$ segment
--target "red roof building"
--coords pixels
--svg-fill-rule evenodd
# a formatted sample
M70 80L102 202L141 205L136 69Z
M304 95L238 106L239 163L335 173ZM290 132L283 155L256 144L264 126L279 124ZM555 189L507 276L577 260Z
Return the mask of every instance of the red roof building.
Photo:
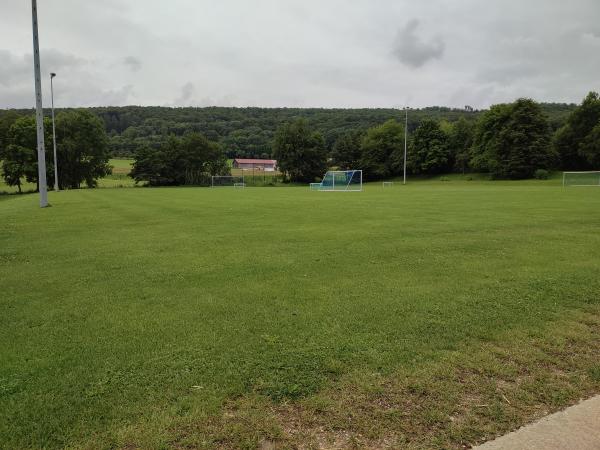
M271 171L275 171L277 167L277 160L259 159L245 159L237 158L233 160L233 168L242 169L258 170Z

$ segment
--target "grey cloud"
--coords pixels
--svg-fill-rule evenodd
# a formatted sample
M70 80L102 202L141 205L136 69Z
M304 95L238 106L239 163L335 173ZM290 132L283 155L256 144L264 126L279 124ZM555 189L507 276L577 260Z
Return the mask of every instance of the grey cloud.
M119 106L127 105L131 103L131 99L134 95L134 89L132 85L126 85L120 88L104 91L100 91L99 96L103 99L95 98L91 98L88 102L89 106L90 105L98 104L99 101L105 102L105 104Z
M4 50L0 49L0 85L9 86L18 85L33 79L33 61L31 53L18 55L8 50ZM71 70L81 67L86 64L86 60L60 51L55 49L42 49L40 53L41 55L42 77L51 72L59 72L62 70Z
M179 96L174 101L174 105L179 105L183 106L190 105L195 89L193 83L187 82L181 87L181 91Z
M51 71L57 71L68 68L69 69L86 65L89 62L84 58L52 48L42 50L42 66ZM26 59L30 59L32 55L26 55Z
M600 53L599 0L550 1L546 0L464 0L421 2L406 0L355 1L335 0L275 0L204 2L173 0L168 5L158 0L105 0L98 2L55 0L39 4L44 101L49 97L48 71L58 72L54 99L60 106L119 105L134 102L141 105L188 105L374 107L442 105L484 107L525 95L547 101L579 101L591 89L597 89L600 59L592 56ZM3 1L0 17L0 107L30 107L34 104L31 52L31 12L27 2Z
M60 106L90 106L102 104L109 105L122 105L129 104L134 96L133 86L129 85L118 87L105 86L107 78L102 76L105 67L100 63L91 65L89 61L78 56L51 48L40 50L44 105L48 103L49 85L49 75L51 71L59 74L54 83L56 103ZM33 80L33 62L31 53L17 54L11 51L0 49L0 107L30 107L34 105Z
M136 72L140 70L141 70L142 65L141 60L133 56L128 56L123 59L123 64L128 67L131 71Z
M393 50L393 54L402 62L413 67L421 67L427 62L434 59L439 59L444 55L445 45L440 36L437 36L427 42L421 37L417 33L419 26L419 20L413 19L398 31L394 44Z
M11 86L12 84L21 80L28 76L32 79L33 77L33 72L31 58L24 55L18 56L7 50L0 50L0 86Z
M502 66L489 67L481 71L478 75L479 79L484 82L493 82L501 84L510 84L523 79L537 76L541 73L542 69L533 62L522 61L517 63L509 63Z

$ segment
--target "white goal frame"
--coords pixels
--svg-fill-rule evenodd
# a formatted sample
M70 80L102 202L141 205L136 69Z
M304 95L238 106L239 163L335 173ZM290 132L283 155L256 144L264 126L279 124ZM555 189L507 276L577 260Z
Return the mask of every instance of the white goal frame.
M383 188L389 187L393 187L394 186L394 182L390 181L385 181L381 183Z
M211 186L212 188L219 187L245 187L245 183L244 176L211 176ZM215 184L215 180L217 180L218 179L229 179L231 180L231 184L224 184L226 185L219 184ZM244 185L242 186L237 186L239 185Z
M563 178L562 183L563 187L586 187L595 186L600 187L600 171L572 171L570 172L563 172ZM593 183L583 184L567 184L568 175L580 174L585 175L596 174L598 181Z
M362 174L362 170L340 170L336 171L330 170L325 175L320 183L310 183L310 190L317 190L323 192L359 192L363 190ZM336 181L339 175L343 175L345 179L344 181ZM328 184L330 180L332 184Z

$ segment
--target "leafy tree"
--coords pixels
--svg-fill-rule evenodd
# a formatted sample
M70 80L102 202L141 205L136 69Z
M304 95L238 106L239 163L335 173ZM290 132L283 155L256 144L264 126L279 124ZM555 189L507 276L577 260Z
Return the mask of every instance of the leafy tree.
M568 170L580 170L593 169L598 167L600 157L598 153L598 129L600 125L600 96L595 92L590 92L583 101L569 116L565 125L558 130L554 139L554 147L559 155L561 163L561 168Z
M5 182L8 186L17 186L19 194L22 192L22 180L25 176L28 170L28 166L32 163L32 160L35 156L35 152L31 149L23 147L17 145L9 144L3 151L2 175Z
M230 173L225 153L217 143L211 142L199 133L189 133L180 138L172 136L157 149L147 146L141 147L136 154L132 170L130 176L138 182L146 182L152 186L199 184L205 184L211 175L224 175Z
M298 119L290 123L285 123L279 127L275 135L273 146L273 156L278 162L279 170L288 178L292 181L305 182L311 182L323 175L327 167L327 160L324 140L321 134L313 131L309 128L308 123L305 119Z
M361 144L364 134L359 131L351 131L342 135L335 141L331 155L332 161L333 164L343 170L354 169L360 166L361 152Z
M451 168L450 152L448 144L448 137L440 127L439 123L430 119L424 119L412 135L409 165L413 173L435 174L447 171Z
M580 143L579 148L579 154L585 158L590 168L596 169L600 167L600 121L587 135L584 140Z
M59 173L59 185L62 189L69 188L78 188L84 180L88 187L94 187L97 179L110 173L107 139L102 121L96 116L88 111L80 110L61 111L56 117L57 154ZM21 179L38 184L37 145L36 123L35 116L23 116L14 121L8 132L8 147L4 152L3 175L7 184L18 186L20 190ZM52 144L52 130L51 121L47 116L44 120L47 179L51 187L54 176L54 162Z
M8 185L15 186L21 191L21 181L24 177L28 182L36 183L36 189L39 189L38 180L37 147L37 129L35 116L23 116L15 120L9 128L6 141L8 144L2 154L3 164L3 178ZM46 144L46 175L48 180L52 179L53 167L53 161L50 155L50 150ZM51 142L51 124L50 119L44 118L45 136L45 143Z
M481 171L495 171L493 165L496 161L495 155L499 152L498 148L500 145L499 138L500 130L504 129L510 118L510 105L506 104L500 104L496 105L492 105L490 109L481 116L475 126L474 140L472 150L472 157L469 164L476 170Z
M135 154L132 169L129 175L137 182L146 182L151 186L158 186L175 184L174 180L170 175L168 164L168 159L166 155L169 151L165 151L167 147L177 145L172 141L176 138L172 137L165 143L161 149L154 149L149 146L145 145L139 148Z
M490 171L494 177L515 179L532 177L536 169L549 169L554 165L555 155L550 145L550 131L547 119L538 104L529 99L519 99L514 104L495 105L481 117L477 125L473 148L474 156L471 161L472 165L476 168Z
M454 170L464 174L469 168L469 161L471 157L471 148L473 144L473 136L474 130L473 123L462 117L453 124L448 133L448 146L450 151L453 156L454 164Z
M362 142L361 153L360 166L366 179L378 179L387 178L396 174L403 170L404 140L404 126L395 120L389 120L381 125L369 129L366 134Z
M73 110L69 111L61 111L56 117L57 151L59 188L63 189L70 188L77 189L84 181L88 187L96 187L97 179L109 174L111 170L109 165L108 140L102 121L96 116L86 110Z

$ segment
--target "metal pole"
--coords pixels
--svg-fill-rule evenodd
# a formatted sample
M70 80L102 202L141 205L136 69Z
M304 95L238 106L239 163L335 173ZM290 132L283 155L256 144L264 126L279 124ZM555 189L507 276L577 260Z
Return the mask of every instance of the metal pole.
M58 176L57 151L56 141L55 122L54 106L53 95L53 78L57 75L54 73L50 73L51 89L51 103L52 117L53 139L54 165L54 191L59 191Z
M405 107L405 122L404 151L404 155L403 182L404 186L406 183L407 169L406 164L407 166L407 132L408 134L407 125L407 119L408 109L409 108Z
M37 12L37 0L32 0L32 17L33 39L34 67L35 90L36 102L36 118L37 140L38 166L38 185L40 196L40 208L48 207L46 173L44 135L41 80L38 27Z

